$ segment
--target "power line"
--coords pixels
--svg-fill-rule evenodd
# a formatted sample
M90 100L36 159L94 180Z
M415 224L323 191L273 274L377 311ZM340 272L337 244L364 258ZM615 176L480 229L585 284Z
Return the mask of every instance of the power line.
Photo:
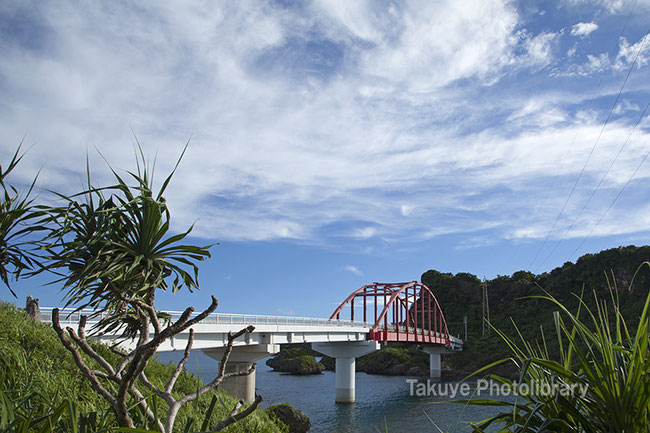
M613 166L628 143L632 135L643 118L650 104L647 104L627 138L610 164L608 168L599 181L596 187L592 192L590 196L583 206L578 214L573 221L569 228L565 232L561 239L556 243L554 247L544 260L539 266L541 267L551 256L553 253L570 232L573 228L580 217L583 213L587 206L589 204L611 170Z
M571 190L560 211L546 237L528 268L530 269L535 262L536 261L558 223L575 191L578 184L583 175L586 168L599 142L604 130L610 119L614 109L618 103L618 102L641 51L643 44L641 44L640 48L628 72L613 104L609 111L604 123L596 140L577 178L573 185ZM625 27L626 27L632 14L632 10L626 22ZM650 32L650 28L646 33Z
M619 191L614 199L590 231L582 240L572 253L568 260L571 260L578 250L580 249L602 221L620 197L629 184L635 176L643 164L650 154L650 151L648 151L643 158L627 181ZM643 113L637 122L632 131L629 135L626 143L630 138L643 117L646 111L650 106L650 102L645 108Z
M552 180L551 185L548 189L544 198L541 204L537 206L531 218L532 223L530 224L534 226L537 221L537 216L546 203L564 165L564 163L578 135L578 131L576 131L572 141L564 155ZM604 75L604 71L600 74L600 78L595 92L589 104L587 109L590 109L592 104L595 100L599 90L602 79ZM517 257L518 253L521 248L522 244L520 243L515 249L515 250L508 261L508 268L515 257Z
M634 67L645 45L646 39L646 35L650 34L650 27L641 40L641 43L634 59L630 67L614 102L610 109L606 119L594 144L588 157L583 166L567 200L556 220L557 223L574 191L590 160L601 138L605 128L608 123L624 89ZM538 269L548 260L573 227L591 200L602 183L603 179L609 172L612 166L618 157L622 149L622 147L603 177L602 176L600 181L570 226L563 235L543 261L537 268ZM627 142L623 145L624 147Z
M575 185L557 217L553 225L535 256L528 267L529 270L536 260L546 244L557 223L574 191L577 180ZM553 179L551 186L548 191L543 203L545 203L553 187L563 165L565 160L579 133L577 130L569 146ZM618 41L624 34L627 28L635 8L638 0L635 1L631 8L623 27L620 32L612 49L612 54L614 53L618 45ZM592 106L599 93L600 89L605 73L605 69L602 69L596 89L588 105L588 110ZM541 206L535 211L535 217L541 207ZM533 225L536 220L533 218Z
M544 207L549 197L555 186L557 179L561 172L567 157L571 150L578 136L579 132L577 129L576 132L561 160L561 161L548 189L542 203L537 206L530 220L533 227L538 220L539 211ZM612 48L612 55L616 50L619 40L623 35L627 28L638 0L635 0L631 8L623 27L620 32ZM606 70L603 68L600 73L597 85L587 107L588 111L591 107L599 94L601 86ZM517 256L522 246L521 242L516 247L513 253L507 261L507 267L509 267ZM528 268L530 269L543 249L555 226L554 225Z

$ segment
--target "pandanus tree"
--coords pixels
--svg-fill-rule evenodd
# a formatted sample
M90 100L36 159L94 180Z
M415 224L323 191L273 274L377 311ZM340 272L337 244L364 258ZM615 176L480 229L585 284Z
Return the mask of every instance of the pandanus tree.
M16 187L9 183L7 177L14 170L21 160L24 154L20 154L20 147L19 145L7 167L0 167L0 279L16 298L15 292L11 289L10 284L12 277L17 278L24 272L30 270L36 264L35 257L30 251L31 242L29 234L45 228L37 224L31 224L32 220L41 214L33 210L30 196L34 186L35 179L24 195L21 195Z
M44 265L42 269L57 273L65 294L66 305L81 310L91 308L100 319L91 332L120 331L136 340L135 349L127 352L114 348L120 359L119 364L111 363L91 347L86 332L87 317L82 315L77 330L61 327L58 310L52 311L53 326L63 344L72 354L77 365L95 391L109 402L121 427L134 427L130 406L133 401L161 432L171 433L180 407L215 388L226 378L253 373L254 368L241 372L225 373L225 367L235 339L253 330L252 326L230 335L217 378L191 394L179 397L173 393L174 386L188 358L193 342L192 326L205 318L217 308L217 300L213 297L210 305L198 315L189 306L176 321L156 310L154 302L158 291L198 290L198 262L210 257L209 246L197 246L183 243L193 228L174 235L170 230L170 211L163 196L184 154L184 150L174 168L158 190L154 190L153 173L140 149L136 171L121 175L112 169L115 185L100 188L92 185L90 171L87 167L87 187L80 193L68 196L57 193L64 205L47 209L41 223L51 228L44 242ZM146 378L145 367L162 343L175 335L189 330L189 337L184 356L164 387L156 386ZM242 411L242 401L233 409L230 416L214 427L215 432L252 413L262 400L259 395L250 407ZM165 420L157 420L145 395L155 395L167 402L168 410ZM92 358L99 368L92 368L86 360Z

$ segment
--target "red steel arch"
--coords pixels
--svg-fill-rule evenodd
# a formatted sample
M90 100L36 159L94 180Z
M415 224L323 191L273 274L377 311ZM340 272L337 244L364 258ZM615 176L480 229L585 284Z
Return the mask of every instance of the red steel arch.
M436 298L427 286L416 281L401 283L380 283L376 282L362 287L348 296L333 313L329 320L340 320L340 316L343 309L348 305L350 312L350 320L355 321L355 307L357 310L357 320L362 318L363 322L374 323L368 335L368 340L385 341L427 343L446 345L451 345L451 340L443 313Z

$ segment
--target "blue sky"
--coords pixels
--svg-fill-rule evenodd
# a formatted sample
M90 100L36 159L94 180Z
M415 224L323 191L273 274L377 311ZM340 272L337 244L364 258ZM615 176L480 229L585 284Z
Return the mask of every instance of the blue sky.
M541 273L585 253L626 244L646 245L650 238L649 161L641 164L650 147L650 122L644 110L650 101L650 1L452 1L421 2L327 1L120 2L8 1L0 3L0 159L6 162L24 135L30 148L13 182L26 185L40 168L39 186L69 193L81 190L87 148L98 183L109 183L109 172L95 148L118 170L134 167L132 128L161 175L170 170L188 138L191 144L168 194L174 230L182 231L195 222L194 243L220 243L200 269L201 293L161 297L161 309L205 304L213 293L225 312L327 316L347 294L367 282L417 280L424 271L469 272L490 278L523 269ZM41 280L17 282L20 295L38 295L42 305L55 305L62 296L55 287L41 287ZM43 190L38 198L45 203L54 199Z

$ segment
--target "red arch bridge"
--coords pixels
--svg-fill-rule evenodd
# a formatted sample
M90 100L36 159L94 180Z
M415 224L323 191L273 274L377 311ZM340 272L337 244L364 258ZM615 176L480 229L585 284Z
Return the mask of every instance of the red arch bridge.
M311 343L313 350L336 359L335 398L337 402L355 402L355 359L377 350L386 342L401 342L415 344L430 356L430 377L439 377L441 368L440 355L462 350L463 341L450 335L442 310L435 296L429 288L418 281L400 283L374 283L366 285L352 293L342 302L329 319L215 313L193 326L194 336L193 349L199 349L212 358L220 360L228 340L228 332L235 332L248 325L253 325L256 329L236 340L227 367L227 371L247 371L251 364L279 351L281 344ZM234 394L248 401L253 400L255 395L255 374L224 380L224 387ZM189 330L168 340L157 350L162 351L183 350L188 342ZM67 314L62 310L61 318L62 324L74 325L82 314L89 315L88 324L101 318L84 311ZM109 343L120 339L119 330L109 334L100 335L96 338ZM51 322L51 308L42 308L42 321ZM135 340L122 341L121 345L126 349L134 347ZM172 314L172 321L179 312L167 312Z

